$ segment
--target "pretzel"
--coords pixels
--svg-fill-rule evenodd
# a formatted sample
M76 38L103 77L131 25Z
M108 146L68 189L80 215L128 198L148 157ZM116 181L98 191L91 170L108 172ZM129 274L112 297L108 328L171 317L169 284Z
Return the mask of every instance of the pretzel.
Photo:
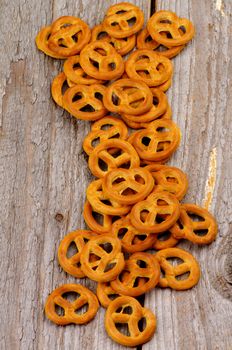
M90 76L97 79L107 80L116 79L122 75L124 71L124 62L121 56L116 51L112 46L112 45L107 42L103 41L95 41L85 46L85 48L81 51L80 56L80 64L83 70Z
M93 209L97 210L98 213L109 215L123 215L127 214L130 210L130 206L121 204L114 200L110 195L105 193L102 188L103 182L101 178L90 183L86 191L87 198ZM109 202L106 205L105 202Z
M88 25L83 21L79 18L74 17L70 16L63 16L58 19L52 24L51 29L51 35L48 40L48 47L54 52L59 55L67 57L75 55L79 53L90 40L91 32Z
M138 34L137 39L137 48L139 49L143 49L152 50L156 52L161 55L170 59L174 57L180 53L183 49L185 47L184 45L171 47L164 46L162 46L166 48L166 50L159 50L160 44L154 40L153 40L148 31L146 27ZM164 32L162 35L164 36Z
M87 200L84 205L83 216L86 223L89 227L90 229L99 234L102 234L110 232L112 224L112 218L110 215L102 214L93 209L91 205Z
M137 153L131 144L124 140L116 139L112 139L110 140L104 141L97 146L90 155L88 161L89 167L93 175L97 177L104 177L108 171L127 165L131 168L138 167L140 163L139 157ZM101 159L107 167L106 169L100 167L99 162ZM116 148L118 151L118 153L111 155L109 151Z
M141 200L145 199L152 190L154 186L154 181L151 174L148 170L141 168L126 169L120 168L111 171L107 173L102 182L104 194L108 195L108 197L114 200L123 205L129 205L134 204Z
M61 107L63 107L63 90L65 86L66 84L67 86L67 78L65 74L66 73L61 72L54 78L51 87L51 93L54 101ZM68 89L68 86L67 87Z
M150 50L145 49L141 50L136 50L131 54L126 62L125 67L126 72L128 76L132 79L139 79L144 82L149 86L154 87L160 85L170 79L173 73L173 69L172 62L167 58L158 54Z
M153 39L163 45L169 47L173 47L183 45L192 39L195 33L194 27L192 23L188 20L184 18L179 18L175 13L168 11L158 11L148 20L147 27L148 31Z
M128 215L127 217L123 217L113 223L111 231L112 235L118 237L121 241L122 247L125 252L133 253L138 252L140 252L148 249L152 247L156 240L156 236L151 234L139 232L132 224L130 219Z
M47 318L58 325L66 325L71 323L78 324L85 324L94 318L98 310L99 306L98 300L95 294L85 287L79 284L64 284L53 291L49 296L46 301L45 308L45 313ZM79 296L72 302L66 299L64 295L70 292L79 294ZM82 308L85 304L89 305L87 311L79 315L76 311ZM63 308L64 315L58 315L56 311L56 306Z
M144 23L144 15L140 8L130 3L124 2L117 4L110 7L107 12L103 24L104 27L111 36L115 38L124 38L129 37L138 32L142 27ZM135 19L134 23L131 22Z
M157 86L157 89L158 87L161 91L165 92L171 87L172 83L172 77L165 82Z
M127 54L135 47L136 41L136 36L134 35L120 39L119 38L117 39L109 35L109 34L103 24L99 24L92 29L92 33L91 42L98 41L98 40L103 41L105 41L111 44L117 52L119 55L123 56Z
M174 236L169 229L168 231L164 232L161 233L157 235L152 235L155 237L155 241L153 245L153 248L156 250L160 250L168 248L172 248L172 247L176 246L179 241L178 239L174 238Z
M52 51L48 46L48 40L51 34L51 26L47 26L43 28L40 31L37 35L35 40L36 42L37 48L43 52L47 55L54 58L59 59L65 59L66 57L62 55L59 55Z
M215 218L205 209L193 204L182 204L181 207L180 215L179 219L170 230L173 235L176 239L186 239L192 242L200 245L209 244L215 240L217 233L218 229L217 228L217 224ZM190 216L193 215L199 218L197 222Z
M98 282L107 282L115 279L117 275L121 272L125 264L123 254L121 251L121 245L120 240L116 238L109 235L102 235L93 238L92 237L82 250L80 258L82 269L85 274L91 279ZM98 260L92 261L92 256L96 256ZM108 245L111 251L107 252L107 247Z
M156 161L160 161L169 158L177 148L180 142L180 138L181 136L180 131L176 124L170 120L166 119L160 119L152 122L146 129L139 132L133 142L133 145L141 158L147 160ZM168 131L165 130L168 129Z
M135 299L131 297L127 296L122 296L112 301L106 311L105 316L105 327L108 334L113 340L122 345L130 347L135 347L141 344L143 344L150 340L155 332L156 328L156 319L154 314L148 309L141 306L139 302ZM116 325L121 324L128 324L129 335L125 335L125 333L120 332ZM141 331L138 326L139 321L146 319L146 324L145 328ZM130 309L131 314L127 314Z
M83 230L78 230L71 232L64 237L60 244L58 251L58 259L61 266L64 270L66 272L78 278L86 277L82 270L81 268L80 261L80 253L84 246L86 242L87 241L92 237L98 236L97 235L97 234L91 231ZM68 257L68 253L70 246L73 242L74 243L78 252L74 254L70 257Z
M89 86L85 85L75 85L66 91L63 97L63 107L72 115L78 119L89 120L96 120L102 118L107 112L102 102L102 97L104 94L106 89L103 85L97 84L93 84Z
M169 248L161 250L155 254L155 258L159 261L160 267L164 274L164 277L161 277L159 281L159 286L163 288L169 287L176 290L185 290L191 288L198 283L200 276L200 268L198 263L194 257L188 252L182 249L176 248ZM172 258L178 258L184 261L178 265L173 266L167 259ZM184 273L189 273L189 276L185 279L181 280L176 277L186 274Z
M109 308L108 307L112 300L122 295L120 294L119 294L111 288L110 282L98 282L97 287L96 293L101 305L105 308Z
M126 262L125 267L115 280L111 281L111 287L117 292L123 295L133 296L133 297L141 295L154 288L157 284L159 280L160 276L160 268L158 262L152 255L147 253L141 252L136 252L130 256L130 257Z
M105 106L109 111L117 113L121 113L137 115L142 114L148 111L152 107L153 97L151 92L148 86L144 83L138 80L126 79L120 79L108 86L105 94L103 100Z
M119 138L125 140L127 139L128 134L128 130L126 126L120 119L111 117L112 116L107 116L95 122L92 126L91 130L87 136L85 138L83 143L83 147L86 153L89 155L91 154L93 150L96 146L96 142L99 140L98 144L109 139L115 138ZM108 127L107 129L105 128ZM95 146L94 144L95 141Z
M147 199L136 204L133 207L130 214L130 218L133 225L137 229L142 232L153 233L158 233L163 232L169 229L176 222L179 217L180 213L180 206L179 202L176 197L171 194L167 192L156 192L149 195Z

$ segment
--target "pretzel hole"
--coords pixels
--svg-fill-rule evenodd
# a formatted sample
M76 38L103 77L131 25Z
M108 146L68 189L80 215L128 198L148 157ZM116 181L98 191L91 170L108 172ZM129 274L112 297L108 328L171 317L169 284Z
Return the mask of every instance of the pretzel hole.
M140 235L140 234L136 235L135 235L132 241L132 244L137 244L146 240L148 237L147 235L143 234Z
M144 223L146 220L146 218L149 213L149 211L144 209L144 211L143 209L140 213L140 220Z
M62 38L58 39L58 45L61 47L67 48L67 46L64 42Z
M108 139L116 138L120 138L120 134L118 133L117 133L113 135Z
M113 182L112 185L118 184L126 181L125 178L121 177L117 177Z
M74 34L72 37L73 40L76 44L78 41L78 39L77 34Z
M121 101L119 97L114 93L113 92L111 99L112 103L116 106L120 105Z
M159 132L170 132L170 129L169 129L165 127L161 127L163 126L156 128L156 131Z
M156 66L156 70L160 72L163 72L165 69L164 65L161 63L160 63Z
M149 281L149 278L147 277L136 277L135 282L134 280L133 288L136 288L142 285L143 285Z
M94 139L91 141L91 146L95 148L99 143L100 141L100 137L98 137Z
M134 176L135 181L141 184L145 184L145 181L143 177L137 174Z
M184 260L178 257L169 257L165 259L169 262L170 265L175 266L179 265L184 263Z
M113 127L115 125L111 124L103 124L100 129L101 130L107 130Z
M185 273L180 275L175 276L175 279L178 280L184 280L188 279L190 275L190 271L189 271Z
M75 70L77 69L82 67L80 65L79 62L75 63L74 63L72 67L74 71Z
M169 49L165 46L161 44L160 44L158 48L155 50L159 52L164 52L168 50Z
M161 266L160 269L160 278L165 278L165 272Z
M202 236L202 237L208 234L208 229L200 229L202 230L198 229L200 230L194 230L194 234L198 236Z
M104 251L108 253L108 254L112 252L113 248L112 244L109 242L107 242L99 245Z
M85 304L79 308L77 308L74 312L79 315L85 314L88 310L89 308L89 304L87 303Z
M80 109L80 111L85 112L95 112L95 109L92 105L88 104L86 105Z
M161 142L158 142L158 143L157 147L156 152L160 152L166 150L169 146L171 143L170 141L165 141Z
M120 165L121 168L128 169L130 168L130 164L131 164L129 160L128 162L126 162Z
M179 27L178 30L180 33L182 35L186 33L186 29L183 25Z
M102 201L100 202L108 206L112 206L111 201L106 199L105 200L101 199L100 201Z
M143 332L146 328L147 325L146 318L145 317L141 318L138 322L138 327L140 332Z
M108 167L107 163L103 160L99 158L98 160L98 164L99 168L103 171L108 171Z
M153 40L151 36L149 34L145 39L145 43L152 42Z
M56 304L55 305L55 313L59 316L64 316L65 315L65 311L64 308L63 308L60 306Z
M117 233L118 238L121 240L123 239L125 235L128 231L128 229L126 228L120 228Z
M126 196L134 195L138 193L138 192L133 189L128 187L127 189L126 187L126 189L122 191L121 195Z
M104 31L100 31L102 32L98 33L96 40L101 40L109 37L108 33Z
M126 12L125 10L119 10L115 13L118 14L122 14Z
M146 136L144 136L141 141L143 145L148 146L150 144L151 140L152 139Z
M129 338L130 334L129 328L127 323L115 323L115 326L119 332L125 336L128 336Z
M116 263L110 263L109 265L108 263L104 270L104 272L107 272L113 269L116 265Z
M119 294L113 293L109 294L108 293L108 298L112 301L116 299L118 296L119 298Z
M171 232L169 231L165 231L167 232L163 232L157 235L158 240L163 242L164 241L165 241L169 240L171 236Z
M155 223L160 224L166 220L161 216L158 214L157 214L155 219Z
M129 26L129 27L133 27L135 24L137 20L136 17L133 17L128 20L127 21L127 22Z
M68 248L66 256L68 257L66 258L71 258L73 256L78 253L78 249L76 243L73 241L72 241Z
M112 21L111 26L118 26L118 22L113 22Z
M75 102L82 99L83 98L83 94L81 92L77 92L77 94L76 92L72 98L72 102Z
M67 83L67 80L65 80L62 85L61 90L63 96L64 94L69 87Z
M90 63L96 68L99 69L99 63L96 61L90 58L89 59Z
M94 51L103 56L107 56L107 53L105 49L101 47L97 47L99 48L95 48Z
M127 306L123 308L123 312L121 313L125 314L129 314L129 315L133 313L133 310L131 306Z
M168 176L167 178L166 176L166 180L169 182L178 184L179 183L177 178Z
M116 69L116 65L113 61L112 63L109 63L108 66L111 71L114 71Z
M104 216L101 214L93 211L92 214L93 219L100 225L102 226L104 221Z
M159 23L163 23L172 24L172 22L170 20L166 19L162 20L160 20Z
M70 292L66 292L62 294L62 297L72 303L73 302L80 297L80 294L76 292L72 291L68 291Z
M140 268L147 268L148 266L146 262L147 261L141 260L137 260L136 263Z
M192 221L197 222L202 222L206 220L203 218L203 217L196 214L190 213L188 211L188 215Z
M94 94L95 98L101 101L103 100L103 96L102 93L98 92L94 92L96 93Z

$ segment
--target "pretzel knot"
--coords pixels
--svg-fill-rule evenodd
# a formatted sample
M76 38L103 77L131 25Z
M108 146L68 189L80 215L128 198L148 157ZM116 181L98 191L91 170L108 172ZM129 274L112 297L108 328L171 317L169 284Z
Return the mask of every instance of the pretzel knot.
M137 300L131 297L127 296L122 296L112 301L106 311L105 318L105 327L108 334L112 339L122 345L131 347L146 343L150 339L154 333L156 328L156 319L154 314L147 308L143 308ZM129 335L124 335L126 334L121 332L116 326L119 324L127 324L128 326ZM145 326L141 331L140 324L143 320L147 321Z
M176 248L169 248L158 251L155 255L156 260L157 259L164 274L164 277L160 277L159 284L162 288L169 287L176 290L185 290L191 288L198 283L200 276L200 270L199 265L195 258L188 252L182 249ZM174 266L167 259L171 258L177 258L184 261L179 264ZM180 277L188 272L186 279L180 279Z
M66 325L71 323L78 324L84 324L88 322L94 318L98 310L99 306L98 300L94 293L93 294L90 290L83 286L78 284L66 284L56 289L51 293L47 299L45 306L45 312L47 317L53 322L59 325ZM66 299L65 294L71 292L77 293L77 298L72 302ZM87 311L82 314L78 314L77 311L87 304L88 306ZM64 315L59 315L56 311L56 306L62 307Z

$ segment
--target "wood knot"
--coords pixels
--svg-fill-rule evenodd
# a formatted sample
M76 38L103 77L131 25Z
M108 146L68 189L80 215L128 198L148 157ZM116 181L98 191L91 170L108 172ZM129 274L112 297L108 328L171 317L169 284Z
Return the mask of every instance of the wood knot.
M59 221L57 222L62 222L64 218L64 216L60 213L56 213L55 218L55 220Z

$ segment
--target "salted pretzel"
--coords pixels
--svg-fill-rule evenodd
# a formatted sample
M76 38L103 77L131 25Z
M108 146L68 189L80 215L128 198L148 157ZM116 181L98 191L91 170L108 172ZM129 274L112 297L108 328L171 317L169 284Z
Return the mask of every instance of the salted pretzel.
M116 220L112 225L111 231L111 235L118 237L121 241L122 247L125 252L133 253L138 252L140 252L148 249L152 247L156 240L156 236L151 234L145 233L143 233L139 231L133 226L129 217L129 216Z
M105 41L95 41L85 46L85 48L81 51L80 56L80 63L82 68L88 75L93 77L96 79L109 80L118 78L123 74L124 70L124 62L121 56L117 52L112 45Z
M42 28L38 34L37 35L35 40L36 42L37 48L43 52L47 55L54 58L59 59L65 59L66 57L62 55L57 54L50 49L48 45L48 40L51 34L51 26L47 26L43 28Z
M178 239L174 238L174 237L169 228L169 230L166 231L158 234L159 235L155 235L149 234L153 236L155 241L154 240L153 248L156 250L161 250L163 249L175 247L179 241Z
M51 29L51 34L48 40L48 47L54 52L59 55L67 57L75 55L79 53L85 46L90 40L91 36L91 32L89 26L83 21L79 18L74 17L70 16L63 16L58 19L52 24Z
M130 214L130 218L133 225L137 229L142 232L153 233L158 233L163 232L169 229L176 222L179 217L180 213L180 206L179 202L174 195L167 192L156 192L149 195L147 199L136 204L133 207Z
M122 271L115 280L111 281L111 287L117 292L121 294L135 297L145 293L150 290L156 286L159 280L160 276L160 267L158 261L150 254L142 252L136 252L130 256L128 260L126 260L125 266Z
M103 85L97 84L93 84L89 86L85 85L75 85L66 91L63 97L63 107L72 115L78 119L89 120L96 120L102 118L107 112L102 102L102 97L105 93L106 89Z
M144 83L138 80L126 79L120 79L108 86L105 94L103 100L105 106L109 111L117 113L122 113L136 115L142 114L148 111L152 107L153 97L151 92L148 86Z
M105 316L105 327L108 334L113 340L122 345L130 347L135 347L141 344L143 344L150 340L155 332L156 328L156 320L155 316L149 309L142 307L140 303L134 298L127 296L122 296L112 301L106 311ZM125 335L125 333L121 332L117 326L120 324L126 324L128 325L129 335ZM143 330L139 329L138 325L140 320L145 320L146 322L145 328Z
M122 295L113 290L110 284L110 282L98 282L97 287L96 293L101 305L105 308L107 308L111 302L111 301L120 296L122 296Z
M124 2L112 6L108 9L103 24L104 27L111 36L115 38L124 38L129 37L138 32L142 28L144 21L144 15L140 8L130 3Z
M99 179L90 183L86 191L87 198L93 209L96 209L98 213L109 215L123 215L127 214L130 210L130 206L121 204L113 199L111 196L103 191L103 179Z
M54 78L52 83L51 86L51 93L54 101L61 107L63 107L63 91L65 86L66 86L66 90L68 89L68 85L67 78L64 72L61 72Z
M178 220L170 230L175 238L180 239L186 239L192 242L200 245L209 244L215 240L218 231L217 227L217 223L214 217L204 208L202 208L194 204L182 204L181 207L180 216Z
M129 205L134 204L146 198L152 190L154 186L154 181L151 173L147 170L143 168L139 168L127 169L119 168L108 172L104 178L102 183L103 187L103 192L110 198L123 205Z
M47 318L58 325L66 325L71 323L78 324L85 324L92 320L95 316L98 310L99 306L98 300L95 294L85 287L79 284L64 284L53 291L48 297L46 301L45 308L45 313ZM75 301L70 301L64 296L68 293L76 293L78 295ZM88 308L86 312L79 314L76 312L84 306L84 305L88 305ZM63 309L64 315L59 315L56 311L56 305Z
M182 249L178 248L169 248L158 251L155 255L155 258L159 261L160 267L164 274L164 277L160 277L159 286L163 288L168 287L177 290L184 290L189 289L198 283L200 276L200 268L198 263L194 257L188 252ZM178 258L184 261L183 262L175 266L170 263L167 259L171 258ZM185 279L176 278L182 275L187 274L185 273L189 273L188 277Z
M81 264L83 272L91 279L98 282L107 282L115 279L117 275L121 272L124 267L125 263L123 255L121 251L121 244L119 239L110 235L100 235L97 237L91 238L86 244L82 250L80 257ZM93 260L93 256L94 257L98 258ZM109 249L109 252L106 250Z
M138 167L140 163L139 157L133 146L128 142L124 140L118 139L112 139L110 140L104 141L94 148L93 152L90 154L88 162L91 171L93 175L100 178L105 176L108 171L121 167L128 165L128 168ZM104 162L105 168L99 164L100 160ZM117 149L117 153L111 154L112 149Z
M107 116L97 121L92 125L91 130L87 136L85 138L83 144L83 148L88 155L90 155L97 144L98 144L109 139L116 138L126 140L128 136L128 129L126 125L118 118L114 118L110 116Z
M92 30L91 42L92 42L100 40L101 41L105 41L111 44L120 55L123 56L127 54L135 47L136 41L136 36L134 35L119 39L115 38L110 35L109 34L103 24L96 25Z
M178 17L175 13L168 11L159 11L154 13L152 17L148 20L147 27L148 31L153 39L163 45L170 47L180 46L185 44L193 38L195 32L193 24L187 19Z
M66 272L78 278L86 277L82 270L81 268L80 259L80 253L87 241L92 237L98 236L97 235L97 234L91 231L83 230L78 230L71 232L64 237L61 242L58 249L58 259L61 266L64 270ZM68 252L70 247L72 243L74 243L77 250L78 251L71 256L68 256Z
M99 213L96 210L92 208L91 204L87 201L86 201L84 205L83 216L86 223L90 229L99 234L109 233L111 230L113 217L109 215Z
M133 142L133 145L141 158L146 160L155 161L160 161L168 158L172 155L179 145L181 135L180 130L176 124L170 120L166 119L159 119L150 123L150 125L145 129L139 132Z

